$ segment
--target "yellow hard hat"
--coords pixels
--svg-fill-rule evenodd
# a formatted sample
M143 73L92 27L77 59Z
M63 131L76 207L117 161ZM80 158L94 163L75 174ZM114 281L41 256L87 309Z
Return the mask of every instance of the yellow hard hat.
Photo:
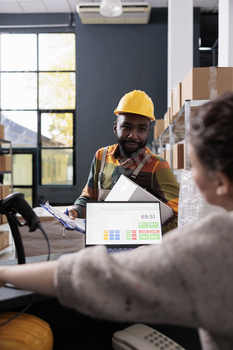
M53 350L53 335L52 331L50 327L46 322L39 318L35 316L23 313L23 314L12 320L8 323L0 327L0 350L16 350L20 349L27 350ZM15 312L0 312L0 325L12 317L18 313Z
M117 107L114 112L116 114L125 113L129 113L138 114L147 117L152 121L156 120L155 119L154 112L154 106L152 101L150 97L144 92L140 90L134 90L124 95L121 99Z

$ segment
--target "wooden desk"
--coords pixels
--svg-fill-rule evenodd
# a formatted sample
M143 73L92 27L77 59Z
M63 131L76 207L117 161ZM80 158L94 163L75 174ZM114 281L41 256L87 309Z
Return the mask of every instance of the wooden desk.
M57 219L50 215L44 208L41 207L37 208L33 208L39 218L44 229L49 239L51 251L51 254L57 254L69 252L76 252L85 247L85 235L76 231L66 230L66 237L63 238L63 227ZM47 243L42 233L39 229L33 232L29 232L29 226L25 226L19 228L25 252L25 256L28 257L46 255L48 251ZM58 207L58 209L64 212L66 208L62 207Z

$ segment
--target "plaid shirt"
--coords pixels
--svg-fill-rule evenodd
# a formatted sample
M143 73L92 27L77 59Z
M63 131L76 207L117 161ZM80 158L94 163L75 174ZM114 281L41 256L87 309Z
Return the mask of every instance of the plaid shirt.
M122 163L119 157L119 145L115 144L108 147L105 164L103 172L102 188L111 190L121 175L122 174L128 177L136 169L138 165L145 157L148 153L152 154L140 171L135 181L140 186L149 192L154 195L173 209L174 213L173 217L169 218L163 225L163 234L177 227L178 215L178 208L179 186L167 161L155 155L146 146L134 157L128 159ZM96 153L92 162L87 184L84 188L80 197L76 199L73 208L78 212L79 216L85 218L85 206L87 201L92 200L97 201L98 195L98 176L100 168L103 150L105 148L100 148Z

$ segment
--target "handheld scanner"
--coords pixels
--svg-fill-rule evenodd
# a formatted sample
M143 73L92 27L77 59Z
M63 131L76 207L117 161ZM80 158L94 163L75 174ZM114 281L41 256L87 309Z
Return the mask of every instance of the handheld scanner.
M22 215L30 229L29 228L29 232L35 231L38 227L38 225L40 222L39 218L37 216L33 210L24 198L24 194L17 192L16 192L9 195L4 199L2 201L1 205L2 213L6 214L17 212Z

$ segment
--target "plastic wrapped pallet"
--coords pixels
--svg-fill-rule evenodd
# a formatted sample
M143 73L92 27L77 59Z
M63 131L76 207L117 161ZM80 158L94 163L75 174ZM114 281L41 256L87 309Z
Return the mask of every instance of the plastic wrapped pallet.
M180 228L185 226L197 220L205 218L208 214L218 210L225 210L217 206L211 205L204 201L192 177L192 172L188 170L182 170L180 185L179 201L178 214L178 227Z

